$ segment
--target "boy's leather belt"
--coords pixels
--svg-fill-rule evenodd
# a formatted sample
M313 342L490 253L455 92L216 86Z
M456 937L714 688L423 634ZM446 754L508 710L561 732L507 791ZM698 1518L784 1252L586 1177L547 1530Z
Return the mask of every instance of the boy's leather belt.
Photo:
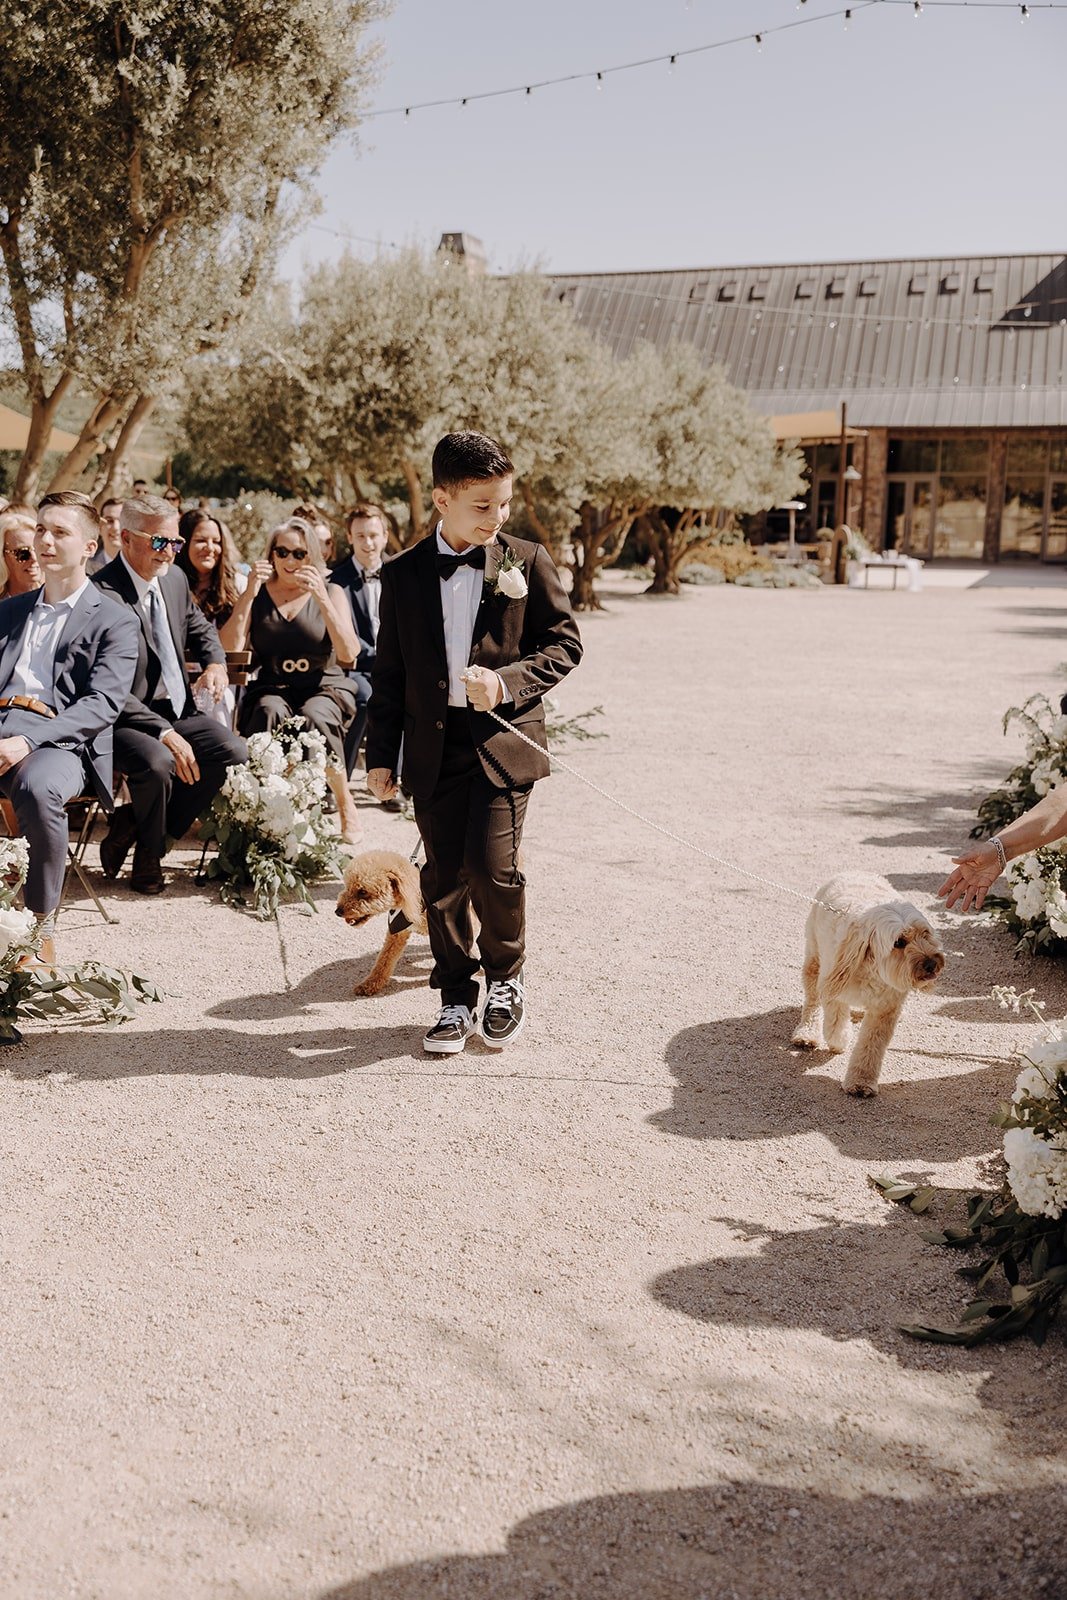
M55 719L57 715L56 710L30 695L16 695L0 698L0 709L16 708L28 710L50 719Z

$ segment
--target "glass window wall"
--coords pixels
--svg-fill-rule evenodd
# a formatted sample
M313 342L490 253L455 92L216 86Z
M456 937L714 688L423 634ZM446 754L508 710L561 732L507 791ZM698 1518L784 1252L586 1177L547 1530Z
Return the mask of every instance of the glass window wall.
M1042 552L1046 479L1044 475L1014 473L1010 470L1005 489L1005 499L1001 522L1000 548L1002 557L1040 559Z
M938 479L933 551L935 557L962 559L981 559L984 547L987 479L985 474L942 473Z

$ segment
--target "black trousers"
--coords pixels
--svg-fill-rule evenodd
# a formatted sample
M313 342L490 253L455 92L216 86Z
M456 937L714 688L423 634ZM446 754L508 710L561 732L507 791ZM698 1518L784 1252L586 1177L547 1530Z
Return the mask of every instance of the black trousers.
M369 702L372 690L372 682L369 674L353 670L347 675L357 695L355 716L345 735L344 748L347 776L352 776L367 727Z
M125 775L134 811L137 843L154 855L163 856L167 834L176 841L185 835L201 812L205 811L224 782L228 767L247 761L247 748L243 739L213 719L197 713L174 721L174 729L193 749L200 772L199 781L190 785L177 779L173 755L157 736L117 725L114 734L114 765Z
M443 1002L476 1005L479 988L474 976L480 965L488 981L511 978L522 968L525 952L525 878L517 863L531 785L506 789L497 788L486 777L472 740L466 708L448 709L445 750L439 780L431 798L413 804L426 855L421 880L434 965L429 984L441 990ZM479 920L476 956L471 910Z

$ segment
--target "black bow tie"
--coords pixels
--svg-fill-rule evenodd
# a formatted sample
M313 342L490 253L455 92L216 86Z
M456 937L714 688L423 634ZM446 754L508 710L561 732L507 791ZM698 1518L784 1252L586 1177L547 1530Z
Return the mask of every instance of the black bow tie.
M381 568L370 571L363 571L363 579L364 583L373 581L377 582L381 582Z
M437 554L437 570L440 579L449 580L454 576L459 567L465 565L477 568L484 568L486 559L485 547L475 546L461 554L451 555Z

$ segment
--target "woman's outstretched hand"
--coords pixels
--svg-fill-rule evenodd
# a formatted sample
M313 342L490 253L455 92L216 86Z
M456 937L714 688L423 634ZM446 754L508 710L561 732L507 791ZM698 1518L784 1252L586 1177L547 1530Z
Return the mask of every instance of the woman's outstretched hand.
M954 908L958 901L960 911L981 910L987 891L1000 874L1000 858L995 846L990 842L984 842L954 859L955 869L937 890L938 897L944 899L948 910Z

